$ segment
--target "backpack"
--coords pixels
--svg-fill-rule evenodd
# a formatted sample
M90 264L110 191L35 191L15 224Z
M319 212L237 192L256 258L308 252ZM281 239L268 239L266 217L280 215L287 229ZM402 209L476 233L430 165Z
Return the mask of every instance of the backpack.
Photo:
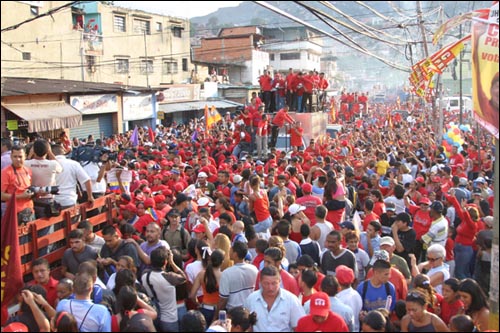
M362 304L364 307L364 303L368 287L369 280L365 280L363 285L362 294ZM384 284L387 296L391 296L392 297L390 290L390 287L389 282L387 282Z
M153 286L150 281L150 277L152 272L151 270L147 272L146 277L146 282L152 294L152 297L150 298L152 307L156 310L157 314L157 318L152 322L158 331L161 331L161 309L160 305L159 300Z

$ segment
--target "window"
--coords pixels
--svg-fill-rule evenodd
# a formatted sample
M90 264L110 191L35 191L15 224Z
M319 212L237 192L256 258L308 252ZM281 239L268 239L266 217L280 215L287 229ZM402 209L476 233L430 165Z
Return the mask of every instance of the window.
M140 73L142 74L146 74L153 73L154 71L153 64L153 60L151 59L143 59L142 61L141 59L140 69Z
M115 61L115 73L121 73L121 74L130 72L129 71L129 59L123 58L117 58Z
M94 56L87 55L86 58L87 70L90 72L94 73L96 70L96 57Z
M182 58L182 70L185 72L189 71L188 70L188 59L186 58Z
M125 16L115 15L114 18L114 31L117 32L126 32L126 29Z
M176 37L181 38L182 36L182 32L183 28L181 27L174 26L173 28L172 26L172 32L174 37Z
M269 54L270 61L274 61L275 59L275 54Z
M284 53L280 54L280 60L300 60L300 53L296 52L298 53Z
M134 33L145 33L149 35L151 34L150 26L150 22L146 20L144 20L134 19Z
M177 74L178 72L178 64L176 60L166 59L168 60L163 60L163 66L162 73L165 74Z
M31 53L29 52L22 52L22 59L25 60L31 60Z
M157 32L161 32L162 30L162 23L160 22L156 22L156 30Z

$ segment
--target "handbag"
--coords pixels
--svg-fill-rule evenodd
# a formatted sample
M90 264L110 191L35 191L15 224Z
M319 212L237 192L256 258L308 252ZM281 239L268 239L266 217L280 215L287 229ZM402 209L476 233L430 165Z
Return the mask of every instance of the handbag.
M56 217L60 215L62 209L60 204L53 199L35 199L33 200L34 204L35 214L37 218L48 217L48 218L52 217Z

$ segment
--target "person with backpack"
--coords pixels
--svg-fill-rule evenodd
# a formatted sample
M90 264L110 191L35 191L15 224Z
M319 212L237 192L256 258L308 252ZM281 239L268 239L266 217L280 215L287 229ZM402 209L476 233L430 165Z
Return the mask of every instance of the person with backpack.
M396 294L394 285L389 282L391 265L387 260L377 260L373 265L373 277L362 282L357 286L357 291L361 296L363 303L362 311L360 312L359 317L360 321L363 321L363 319L369 311L378 309L379 308L386 308L390 311L394 311L396 300Z

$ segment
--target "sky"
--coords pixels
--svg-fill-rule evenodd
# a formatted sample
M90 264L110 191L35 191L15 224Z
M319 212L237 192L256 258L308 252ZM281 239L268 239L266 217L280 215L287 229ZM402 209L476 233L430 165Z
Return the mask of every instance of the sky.
M236 7L243 1L114 1L114 5L127 8L142 10L148 12L184 18L191 18L199 16L204 16L214 12L223 7Z

